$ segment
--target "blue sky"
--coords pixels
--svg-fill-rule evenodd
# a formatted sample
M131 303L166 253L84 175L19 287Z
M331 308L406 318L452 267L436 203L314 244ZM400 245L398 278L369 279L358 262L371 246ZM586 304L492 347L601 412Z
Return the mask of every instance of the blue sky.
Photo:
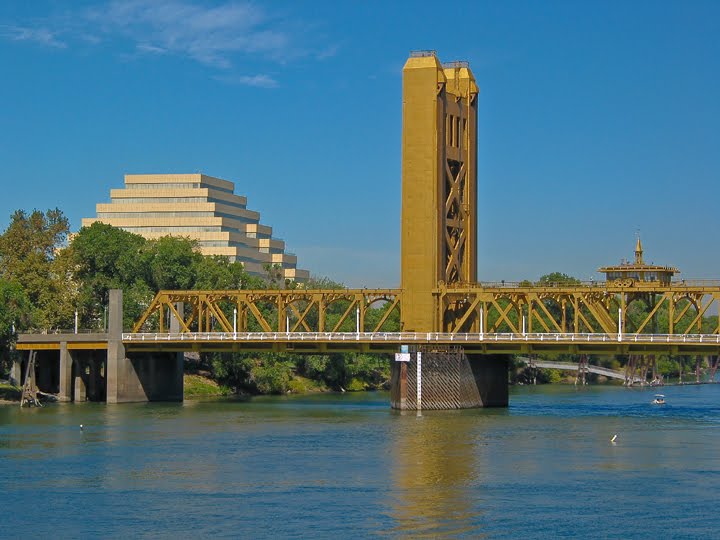
M2 169L0 227L5 228L12 210L61 207L76 230L82 217L94 216L95 203L109 201L109 189L122 186L124 173L202 172L227 179L298 256L300 266L352 286L390 287L399 285L401 69L411 49L436 49L441 61L468 60L480 86L478 150L479 280L520 280L560 271L588 280L598 267L632 257L635 233L640 230L647 262L679 266L685 278L720 278L720 211L720 2L454 2L445 15L437 2L244 2L191 0L13 1L0 2L0 162Z

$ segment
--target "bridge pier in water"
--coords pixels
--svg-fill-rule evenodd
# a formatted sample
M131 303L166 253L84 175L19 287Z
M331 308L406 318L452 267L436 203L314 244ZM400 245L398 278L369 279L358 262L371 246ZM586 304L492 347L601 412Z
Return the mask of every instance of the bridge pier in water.
M406 362L393 362L391 380L391 407L400 410L440 410L508 406L508 355L468 355L459 347L450 347L444 350L433 348L420 348L410 353L410 360Z
M158 352L127 355L122 340L123 310L122 290L110 290L107 362L107 403L155 401L183 401L183 353L166 353Z

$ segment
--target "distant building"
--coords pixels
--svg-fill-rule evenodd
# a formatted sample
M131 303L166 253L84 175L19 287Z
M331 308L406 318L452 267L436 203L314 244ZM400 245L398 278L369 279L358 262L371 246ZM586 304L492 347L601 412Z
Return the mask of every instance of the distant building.
M111 203L96 205L97 218L83 218L82 225L89 226L95 222L102 222L151 239L169 235L187 237L197 240L202 253L206 255L221 255L242 263L246 271L254 275L267 277L266 265L279 265L283 278L304 282L310 277L308 271L297 269L297 257L293 254L285 252L285 242L272 236L272 228L260 223L260 213L246 209L246 197L234 194L234 183L198 173L186 174L125 175L125 188L111 190Z
M603 267L598 269L598 272L606 273L606 282L624 286L645 282L660 283L664 285L669 285L674 275L681 272L675 267L646 264L643 259L643 248L639 237L638 236L635 251L635 260L631 263L623 260L620 265Z

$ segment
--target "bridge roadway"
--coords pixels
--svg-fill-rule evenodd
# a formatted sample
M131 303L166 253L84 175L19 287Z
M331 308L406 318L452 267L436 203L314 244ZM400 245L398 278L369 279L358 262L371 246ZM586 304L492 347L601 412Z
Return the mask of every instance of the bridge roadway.
M520 354L561 352L575 354L600 354L605 355L628 354L720 354L720 334L611 334L589 333L584 334L562 333L455 333L369 332L166 332L162 333L122 333L122 341L127 351L256 351L308 353L345 352L393 353L398 351L401 344L434 345L444 346L453 345L460 346L468 353L491 354Z

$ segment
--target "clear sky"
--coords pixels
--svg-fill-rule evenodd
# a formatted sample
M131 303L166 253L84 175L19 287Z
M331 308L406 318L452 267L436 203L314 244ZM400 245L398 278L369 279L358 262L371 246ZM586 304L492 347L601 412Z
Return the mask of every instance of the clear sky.
M636 232L640 230L647 262L676 265L685 278L720 278L720 2L575 2L401 2L166 0L91 1L7 0L0 3L0 228L4 229L13 210L61 207L76 230L82 217L94 216L96 202L109 202L109 189L122 187L124 174L200 172L227 179L297 256L301 267L352 286L391 287L399 285L401 69L411 49L436 49L441 61L468 60L480 86L478 150L479 280L532 280L555 270L588 280L598 267L632 257Z

